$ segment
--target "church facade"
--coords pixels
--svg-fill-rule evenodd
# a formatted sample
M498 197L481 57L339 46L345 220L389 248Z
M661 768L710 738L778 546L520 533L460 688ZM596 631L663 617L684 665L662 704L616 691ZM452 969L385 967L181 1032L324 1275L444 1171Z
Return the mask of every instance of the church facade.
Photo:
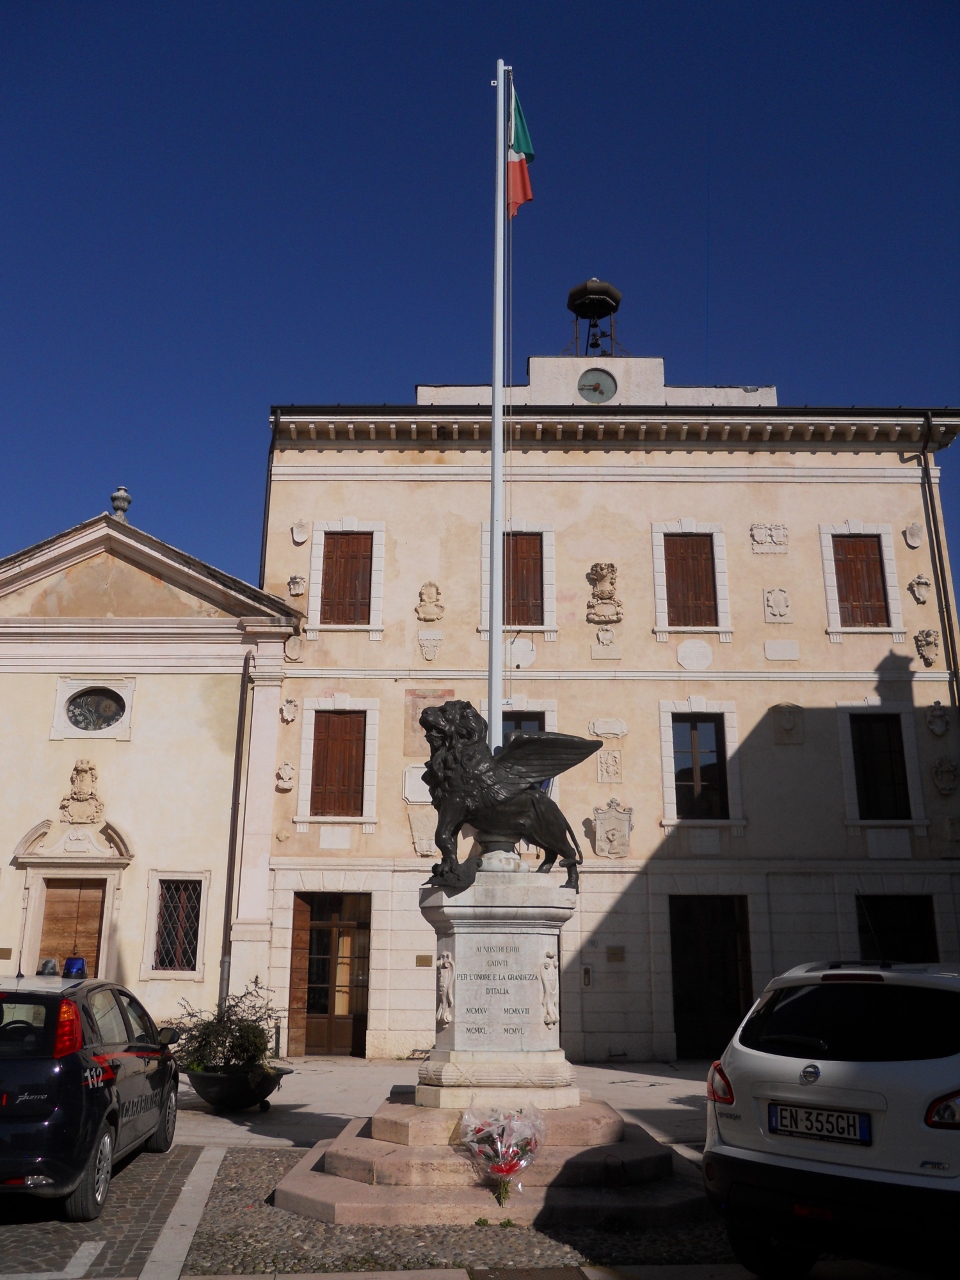
M598 738L598 755L550 784L584 851L578 912L562 932L561 1038L570 1058L596 1061L712 1055L769 977L802 960L959 959L960 833L954 604L940 518L936 458L960 427L957 411L780 408L773 387L670 388L658 359L575 357L530 360L530 386L514 389L508 412L504 729L548 729ZM284 406L273 409L262 585L304 616L285 646L268 850L243 864L234 933L234 981L268 973L288 1052L408 1056L432 1045L436 1010L433 934L418 910L418 893L436 857L418 714L426 704L465 698L486 713L490 387L419 387L415 406ZM523 859L535 872L540 854L527 848Z

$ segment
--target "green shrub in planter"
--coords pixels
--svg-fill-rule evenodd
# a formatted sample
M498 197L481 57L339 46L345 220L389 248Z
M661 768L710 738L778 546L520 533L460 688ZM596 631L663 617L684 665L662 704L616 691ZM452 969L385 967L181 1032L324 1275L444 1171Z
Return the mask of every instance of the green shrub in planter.
M179 1002L184 1014L175 1022L181 1036L174 1053L179 1064L186 1071L227 1074L239 1070L255 1075L265 1070L270 1048L271 1030L276 1016L262 985L255 979L241 994L228 996L215 1012L209 1013L196 1009L185 998Z

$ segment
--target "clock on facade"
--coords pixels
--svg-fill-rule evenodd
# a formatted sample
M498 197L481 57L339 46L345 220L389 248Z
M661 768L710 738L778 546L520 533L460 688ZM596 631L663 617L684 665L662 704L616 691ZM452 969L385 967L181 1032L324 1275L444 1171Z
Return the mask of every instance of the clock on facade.
M577 389L582 398L593 403L606 403L616 394L617 384L615 379L608 371L598 368L593 368L584 372L580 377L577 385Z

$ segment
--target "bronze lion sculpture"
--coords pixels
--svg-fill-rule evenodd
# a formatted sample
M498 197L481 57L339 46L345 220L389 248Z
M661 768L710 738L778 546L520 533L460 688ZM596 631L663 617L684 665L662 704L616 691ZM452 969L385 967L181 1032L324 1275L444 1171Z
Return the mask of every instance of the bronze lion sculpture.
M578 864L583 862L580 846L561 810L540 785L591 756L602 743L560 733L513 733L496 756L487 743L487 723L469 702L455 700L423 710L419 722L426 735L431 754L423 776L438 814L435 842L441 853L441 862L434 865L430 883L450 887L464 887L465 879L456 855L458 834L464 825L474 826L481 848L509 848L522 839L539 846L546 856L538 871L549 872L558 856L567 872L566 886L578 890Z

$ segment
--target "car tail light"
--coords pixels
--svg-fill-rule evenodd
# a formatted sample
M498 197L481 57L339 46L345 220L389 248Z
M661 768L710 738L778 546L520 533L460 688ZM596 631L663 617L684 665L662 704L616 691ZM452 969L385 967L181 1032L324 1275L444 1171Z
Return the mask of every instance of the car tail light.
M72 1001L64 999L60 1002L53 1053L53 1058L62 1058L80 1050L83 1044L81 1023L78 1006Z
M925 1117L925 1124L930 1127L945 1129L960 1129L960 1089L948 1095L935 1099L928 1108Z
M707 1094L708 1100L728 1105L733 1104L734 1100L734 1093L733 1088L727 1076L723 1070L719 1060L712 1064L708 1074L707 1083Z

